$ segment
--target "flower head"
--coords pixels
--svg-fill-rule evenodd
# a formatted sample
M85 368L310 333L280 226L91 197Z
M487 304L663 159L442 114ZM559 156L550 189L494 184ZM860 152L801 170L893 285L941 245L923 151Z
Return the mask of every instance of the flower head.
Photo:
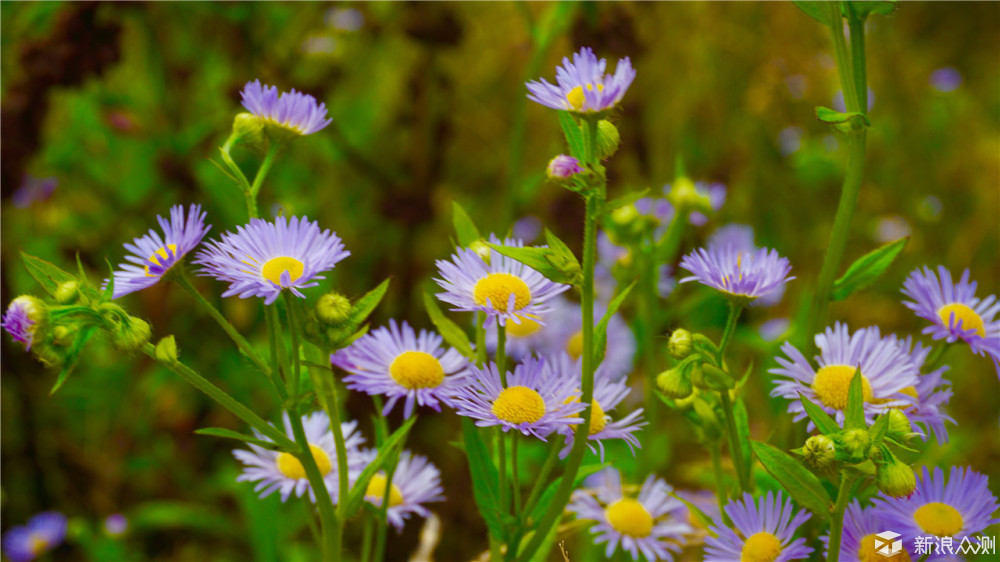
M815 341L820 354L815 358L818 370L791 344L786 342L781 349L787 357L776 357L780 367L768 371L778 376L770 396L780 396L789 400L788 412L795 414L795 422L806 417L800 398L802 396L820 406L840 423L844 421L849 386L856 370L860 370L866 420L871 424L876 414L885 413L889 408L906 406L913 398L904 391L918 382L917 368L894 336L882 337L877 326L859 329L852 335L845 324L837 323L834 328L827 328L825 332L816 336Z
M912 545L918 536L951 537L954 545L959 545L964 538L976 535L989 526L998 523L1000 519L993 517L1000 505L989 489L987 477L966 467L952 467L946 483L941 467L936 467L932 473L924 466L921 478L912 494L902 498L892 498L882 493L873 500L875 514L885 522L887 528L901 534L903 544ZM946 553L932 553L932 558Z
M939 265L937 275L928 267L913 271L904 283L903 294L914 300L902 303L920 316L933 324L925 327L923 333L931 335L934 340L944 339L950 344L960 339L968 344L974 354L991 356L995 363L1000 360L1000 319L995 318L1000 309L1000 303L993 294L981 300L975 297L977 283L969 280L970 271L966 269L958 282L954 283L948 270ZM1000 376L1000 364L996 365Z
M297 457L291 454L268 449L249 443L250 450L234 450L233 455L245 465L244 471L236 480L256 482L255 491L259 491L262 498L278 490L284 503L293 492L299 498L308 490L310 499L315 500L315 495L306 476L305 468ZM337 502L338 480L338 468L334 437L328 416L323 411L302 417L303 426L309 447L327 488ZM356 431L357 421L351 421L340 424L348 452L348 478L355 478L368 462L361 454L358 449L365 439ZM287 412L284 416L285 431L290 439L295 439ZM254 429L255 438L267 441L271 440Z
M605 74L607 63L606 59L598 59L591 48L584 47L574 54L572 62L567 57L563 57L562 66L556 69L556 86L543 79L527 82L528 99L553 109L570 111L577 113L591 113L604 111L612 108L620 102L636 75L628 57L619 60L614 75Z
M33 516L26 525L10 527L3 535L2 541L3 551L9 559L15 562L27 562L51 550L60 544L65 538L67 530L67 517L61 513L54 511L48 511Z
M423 456L413 454L409 451L403 451L395 468L389 490L389 504L387 510L388 522L401 531L406 520L413 514L426 518L430 513L423 504L445 500L440 479L440 471ZM380 508L386 495L386 473L379 472L373 476L366 489L365 500ZM369 454L373 461L375 456Z
M550 179L557 179L561 180L566 179L584 171L577 159L568 155L560 154L551 159L547 167L547 174Z
M209 241L206 248L200 251L195 262L203 266L199 274L211 276L231 284L222 297L237 295L241 298L264 297L266 305L273 303L285 288L300 298L305 298L299 289L317 286L316 280L325 278L318 273L331 269L340 261L350 255L337 235L329 230L320 230L317 222L311 222L306 218L278 216L273 223L260 219L252 219L248 225L238 227L235 234L226 232L220 241Z
M696 250L683 258L680 265L692 273L692 276L681 279L681 283L695 280L740 300L751 301L781 288L794 277L788 277L791 267L787 259L782 257L774 250L762 248L752 252L746 252L732 245L722 246L709 246L707 250L702 248Z
M509 323L520 324L526 320L542 323L545 314L550 310L546 303L549 299L568 289L567 285L552 282L535 270L490 248L488 262L473 249L461 247L449 261L439 259L436 263L441 278L434 279L446 292L436 294L440 299L454 306L453 310L486 312L488 322L494 318L502 325ZM507 246L521 246L520 241L506 238L502 243ZM490 236L491 243L500 243L496 236Z
M211 226L204 223L206 213L202 211L200 205L191 205L186 215L183 206L177 205L171 208L169 220L157 215L157 220L163 232L163 236L151 228L147 234L134 239L132 243L123 244L128 253L125 258L129 263L121 263L118 270L114 272L113 299L155 285L170 268L181 260L189 252L199 245Z
M32 296L23 295L12 300L3 316L0 326L11 335L12 339L25 345L26 350L30 351L34 340L34 336L39 324L45 316L45 306L42 301Z
M319 131L331 123L333 119L327 119L327 111L324 103L317 104L317 100L311 95L298 92L294 89L289 92L282 92L279 97L278 87L262 85L258 79L246 84L241 94L242 104L249 112L271 124L301 135L308 135Z
M514 429L526 435L533 435L543 440L549 435L565 427L583 421L578 415L584 406L578 400L579 392L574 381L552 377L546 372L544 359L527 359L506 376L506 387L502 384L500 374L494 362L482 368L469 366L470 376L465 386L457 389L452 399L458 414L476 419L476 425L481 427L500 426L505 432Z
M358 339L347 348L338 351L331 356L331 362L336 366L350 373L344 380L349 389L388 396L388 400L383 410L383 415L387 415L399 399L405 399L404 417L410 418L415 405L428 406L440 412L439 400L449 404L451 393L464 383L466 361L455 349L442 347L442 336L423 330L418 333L404 321L401 325L391 320L388 328L380 327Z
M610 558L619 545L631 554L633 560L638 560L640 551L647 560L673 560L673 552L679 552L687 534L694 529L684 521L685 509L684 504L670 495L671 487L653 475L649 475L643 484L637 497L626 496L622 489L620 473L615 468L607 468L587 479L588 487L574 492L567 509L575 514L577 519L595 521L589 532L597 535L594 540L596 544L606 543L605 556Z
M706 537L705 561L726 562L733 560L762 560L782 562L807 558L813 549L805 545L805 538L793 539L796 529L812 516L804 509L793 515L794 509L790 497L783 500L780 490L776 497L770 491L756 502L750 494L744 493L742 499L732 500L724 507L736 530L726 527L720 518L711 529L715 536Z
M732 223L717 229L708 239L708 246L723 247L732 246L744 254L752 254L758 252L759 248L755 243L753 227L747 225ZM780 284L772 291L761 296L754 304L764 306L772 306L781 301L784 293L784 284Z

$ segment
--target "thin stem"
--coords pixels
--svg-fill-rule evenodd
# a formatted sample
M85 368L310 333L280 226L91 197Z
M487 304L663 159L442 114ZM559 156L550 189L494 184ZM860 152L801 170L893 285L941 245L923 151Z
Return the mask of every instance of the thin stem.
M930 372L938 368L943 362L946 353L950 350L954 343L947 343L947 342L934 348L934 349L927 358L924 363L924 369L926 372Z
M535 478L535 482L527 500L524 504L524 510L525 514L530 514L543 490L550 474L555 465L561 446L561 441L553 439L550 445L547 457L539 473Z
M867 114L868 107L867 72L864 33L864 20L855 16L852 8L848 7L851 12L848 18L848 23L850 35L851 61L852 75L858 101L858 107L856 111Z
M281 146L273 141L269 146L265 157L258 170L251 187L251 193L255 200L258 195L264 180L266 177L276 158L278 152Z
M719 505L720 513L723 517L726 523L730 523L728 516L724 508L728 501L727 493L724 482L724 477L721 465L720 454L719 448L715 447L708 447L711 457L716 487L716 494Z
M502 386L506 388L507 384L506 361L507 357L505 348L507 336L505 325L500 324L499 319L497 322L497 331L498 339L496 353L496 360L497 368L499 372Z
M834 53L840 77L845 106L848 112L861 111L857 95L858 91L854 81L854 74L852 68L852 62L843 33L843 21L840 14L840 8L837 4L837 15L830 27L834 48Z
M719 344L717 357L719 366L723 365L724 354L731 340L738 322L738 319L742 311L742 306L734 303L730 303L730 309L729 313L722 337Z
M332 500L311 450L310 445L305 434L301 419L297 412L289 412L289 416L296 442L299 446L297 456L304 469L319 510L322 529L322 548L324 555L324 560L340 560L341 534L336 531L338 520Z
M836 562L841 559L839 558L841 544L844 514L848 502L850 498L850 492L854 479L851 475L842 474L838 494L832 515L830 537L827 559L828 562Z
M719 391L720 398L727 427L730 456L733 461L740 487L741 492L749 492L749 486L747 480L747 475L744 468L745 460L743 457L743 451L733 417L733 408L728 389Z
M329 415L331 419L331 429L334 436L338 471L338 507L337 505L339 523L342 527L346 514L346 502L342 499L347 497L349 488L348 473L348 464L345 438L343 432L340 400L337 391L336 380L330 386L331 397L329 401ZM333 368L331 364L331 377L333 377ZM378 414L381 415L381 407Z
M377 521L377 535L375 546L374 562L382 562L385 553L387 533L388 528L387 513L391 497L392 481L398 460L398 451L395 459L388 463L386 470L386 483L383 492L382 501L379 510L379 518Z
M280 379L282 375L279 360L279 353L278 349L283 345L280 342L280 324L276 306L265 306L265 317L269 336L270 358L270 378L272 383L283 402L289 395L282 384Z
M508 508L507 492L508 490L506 453L505 434L501 429L496 429L496 448L498 457L499 497L500 510L503 515L509 513Z
M361 562L369 562L372 549L372 541L374 536L372 526L373 519L367 512L367 510L362 510L363 514L362 541L362 545Z
M475 312L475 318L476 364L477 366L481 367L486 363L487 357L485 326L485 313L481 312Z
M520 519L521 509L521 503L520 484L518 464L518 445L519 441L516 432L510 432L511 450L512 491L514 515Z
M657 267L653 255L653 247L643 249L641 260L642 269L640 278L641 290L639 295L642 300L642 305L638 312L642 327L641 333L642 339L641 343L645 365L644 392L647 420L651 428L657 428L659 424L660 401L655 394L655 377L659 371L655 341L657 331L656 320L656 313L659 309L658 303L659 297L657 282Z
M299 333L299 324L297 319L295 297L289 292L284 292L284 298L286 306L286 312L291 340L292 375L291 396L293 400L298 400L301 378L301 365Z

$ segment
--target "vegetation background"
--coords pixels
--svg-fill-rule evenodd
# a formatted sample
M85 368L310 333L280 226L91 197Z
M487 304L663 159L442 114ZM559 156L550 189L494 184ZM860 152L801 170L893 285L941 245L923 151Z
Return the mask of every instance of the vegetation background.
M737 334L739 350L758 365L746 394L756 439L792 434L783 404L766 397L776 346L756 332L765 320L791 316L820 267L839 192L845 154L836 134L812 116L815 105L833 106L839 87L827 32L789 3L1 3L0 68L2 99L2 302L36 289L18 260L22 250L68 267L78 254L96 281L123 257L122 244L146 231L172 204L201 202L217 235L245 220L241 194L212 162L229 131L243 85L253 79L310 93L326 103L335 122L321 133L296 141L273 169L262 195L262 212L304 213L337 231L353 254L326 283L354 297L388 276L393 285L373 321L401 318L429 327L419 296L450 250L450 201L458 200L485 230L504 232L517 217L536 216L578 248L583 205L573 195L543 182L547 160L564 148L554 113L525 99L524 80L553 74L560 57L588 44L603 58L630 57L639 74L617 116L623 146L609 167L612 195L669 183L680 155L692 179L725 182L729 197L719 214L685 241L688 250L724 222L751 223L759 241L790 257L797 278L777 308L750 310ZM74 539L55 554L62 559L242 560L305 559L311 554L305 503L256 499L249 484L238 484L232 443L192 434L199 427L245 428L195 390L142 356L124 357L104 341L93 344L64 388L49 397L53 376L4 336L2 370L2 529L52 508L72 516ZM895 266L870 289L832 307L831 316L856 328L872 324L900 334L918 334L924 323L900 304L902 280L916 266L944 264L957 274L969 267L983 297L1000 288L1000 3L904 3L893 15L868 21L868 72L874 101L865 181L846 259L852 260L884 241L909 234L910 242ZM217 326L202 318L183 291L164 283L122 299L131 312L152 321L155 337L176 333L185 360L265 415L275 414L267 394ZM922 463L970 465L990 476L994 494L1000 495L1000 393L991 362L955 348L949 356L955 393L949 411L958 423L946 447L929 446ZM422 416L408 445L440 466L449 501L432 507L444 524L439 560L469 560L485 549L485 530L470 498L468 479L455 416ZM708 460L677 413L668 412L662 426L639 434L660 475L677 488L710 488ZM717 333L725 319L723 304L687 285L665 302L689 328ZM219 298L221 285L203 278L198 285L256 342L265 337L259 301ZM127 514L131 531L121 542L99 537L100 521L115 511ZM388 559L404 559L415 547L421 526L412 523L389 543ZM58 182L52 195L23 206L24 187L49 177ZM370 436L368 397L352 393L347 407ZM961 83L949 92L931 79L937 69L957 70ZM615 464L640 480L626 449L610 452ZM567 546L585 560L587 534L574 531Z

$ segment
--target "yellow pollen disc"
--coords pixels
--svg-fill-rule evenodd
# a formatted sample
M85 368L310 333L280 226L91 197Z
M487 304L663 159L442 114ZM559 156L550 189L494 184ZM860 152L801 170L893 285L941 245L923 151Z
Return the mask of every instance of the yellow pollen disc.
M888 557L875 551L877 544L874 534L863 536L859 544L857 555L860 562L910 562L910 558L905 548L895 555Z
M507 335L514 337L526 337L532 335L540 330L542 326L536 321L526 316L518 316L520 324L515 323L511 321L506 323Z
M594 399L592 403L592 410L589 435L593 435L603 430L607 423L606 414L596 399ZM579 403L580 399L579 396L573 396L564 400L564 404ZM569 417L575 414L568 414L566 417ZM582 416L582 411L580 414L576 414Z
M848 390L856 368L851 366L843 365L828 365L817 372L813 382L812 387L819 399L828 407L844 410L847 404ZM872 391L869 381L862 374L862 394L865 402L872 402Z
M29 550L33 556L37 556L45 552L48 548L49 544L47 540L33 533L29 538Z
M378 473L371 478L365 493L366 499L376 506L380 507L385 496L386 483L386 476L382 473ZM392 484L389 493L389 507L394 507L403 503L403 497L400 489L394 484Z
M537 391L523 386L512 386L503 390L495 400L491 409L493 414L500 419L516 425L524 423L533 423L542 418L546 410L544 400Z
M305 470L299 459L289 453L282 453L277 456L276 463L277 467L282 474L291 479L299 479L306 478ZM330 458L324 450L314 444L309 444L309 448L322 476L328 474L332 469Z
M166 260L172 256L176 256L177 252L177 246L174 244L168 244L167 246L159 248L155 253L148 258L148 261L156 265L162 265L160 259ZM151 277L156 277L156 275L150 273L149 266L145 266L145 275Z
M963 529L964 521L962 516L953 506L940 502L931 502L922 506L915 511L914 518L924 532L938 536L954 536Z
M583 350L583 334L581 329L570 337L566 344L565 351L574 359L578 359L582 356Z
M605 515L610 525L621 534L636 538L641 538L649 536L652 530L654 522L653 518L640 501L629 498L623 498L605 508Z
M514 309L519 310L531 303L531 293L527 284L517 276L507 273L492 273L476 282L473 291L473 296L476 304L482 306L489 306L498 311L506 311L511 294L514 295Z
M957 326L961 321L961 329L965 331L975 329L976 333L981 337L986 337L985 328L983 319L971 308L965 304L957 303L952 303L939 308L938 313L945 326ZM954 323L951 323L951 315L954 314Z
M290 279L293 282L303 275L304 269L304 264L299 260L291 257L281 256L270 259L266 262L262 269L262 276L272 282L276 285L281 286L281 276L286 271L289 273Z
M744 544L741 554L741 562L774 562L782 552L782 546L780 540L773 534L766 532L758 532L747 539Z
M399 355L391 364L389 370L392 379L407 389L431 388L439 386L444 378L443 368L438 360L428 353L419 351L407 351Z
M585 97L583 87L577 86L570 91L566 96L567 100L571 107L577 110L581 110L585 101Z

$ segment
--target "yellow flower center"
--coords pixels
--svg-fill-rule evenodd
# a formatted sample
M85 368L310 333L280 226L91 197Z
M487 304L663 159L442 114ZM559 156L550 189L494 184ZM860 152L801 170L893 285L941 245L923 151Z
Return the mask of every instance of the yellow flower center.
M519 310L531 303L531 293L527 284L517 276L507 273L491 273L477 282L473 290L473 296L476 304L482 306L489 306L498 311L506 311L510 296L514 294L514 309Z
M306 478L305 470L299 459L289 453L284 452L279 454L276 460L277 467L282 474L288 478L293 479L299 479ZM332 469L330 458L324 450L317 446L310 443L309 448L322 476L328 474Z
M262 276L277 285L282 287L281 280L282 274L287 271L290 277L290 281L293 282L303 275L304 269L304 264L299 260L291 257L283 256L270 259L266 262L262 269Z
M536 321L526 316L518 316L520 323L508 322L506 325L507 335L514 337L526 337L534 334L540 330L542 326Z
M920 400L915 386L908 386L898 391L897 393L912 397L915 400ZM871 403L876 404L884 404L893 400L890 398L872 398ZM893 406L893 408L899 409L907 407L904 404L899 406ZM911 409L915 409L917 407L912 405Z
M621 534L636 538L642 538L650 535L654 523L653 518L642 504L637 500L629 498L623 498L605 508L605 515L610 525Z
M577 86L570 91L566 96L567 100L571 107L577 110L582 110L585 102L584 86ZM587 84L586 88L589 92L594 90L594 84ZM597 87L598 91L603 91L604 86L598 83Z
M567 342L565 347L566 351L573 359L577 359L581 357L583 352L583 336L582 329L571 336Z
M848 392L850 383L856 370L855 367L844 365L829 365L818 370L811 386L819 399L828 407L843 410L847 407ZM872 402L872 391L869 381L862 374L862 394L865 402Z
M402 386L408 389L430 388L439 386L444 378L443 368L438 360L433 356L425 352L417 351L407 351L399 355L391 364L389 370L392 379Z
M876 548L879 543L877 542L874 534L870 534L863 537L859 544L857 555L860 562L910 562L910 558L907 551L904 549L889 558L884 555L876 552Z
M594 399L592 403L592 411L590 423L590 435L593 435L601 431L605 428L607 422L605 413L604 411L596 399ZM579 396L573 396L564 400L564 404L580 403L580 399ZM565 417L569 417L575 414L569 414ZM582 412L578 415L582 416Z
M780 540L773 534L766 532L758 532L747 539L741 551L741 562L774 562L782 552L782 546Z
M538 392L525 386L512 386L503 390L494 401L491 412L498 418L513 424L518 425L526 422L531 423L537 422L544 415L546 410L544 400Z
M964 522L962 515L952 506L941 502L931 502L922 506L915 511L914 518L924 532L938 536L952 536L963 530Z
M33 556L37 556L43 553L48 549L49 543L46 539L35 534L31 534L29 538L29 551Z
M951 303L939 308L938 313L945 326L957 326L961 321L961 329L965 331L974 329L980 337L985 337L985 327L983 319L970 307L961 303ZM951 323L951 315L954 314L954 323Z
M172 256L176 256L177 252L177 246L174 244L168 244L167 246L159 248L155 253L148 258L148 261L158 266L162 266L160 259L166 260ZM155 277L158 275L151 274L148 264L145 268L145 275L151 277Z
M385 495L387 480L384 473L378 473L372 477L366 489L365 496L368 501L380 508ZM394 507L403 503L403 497L400 489L394 484L392 484L389 493L389 507Z

